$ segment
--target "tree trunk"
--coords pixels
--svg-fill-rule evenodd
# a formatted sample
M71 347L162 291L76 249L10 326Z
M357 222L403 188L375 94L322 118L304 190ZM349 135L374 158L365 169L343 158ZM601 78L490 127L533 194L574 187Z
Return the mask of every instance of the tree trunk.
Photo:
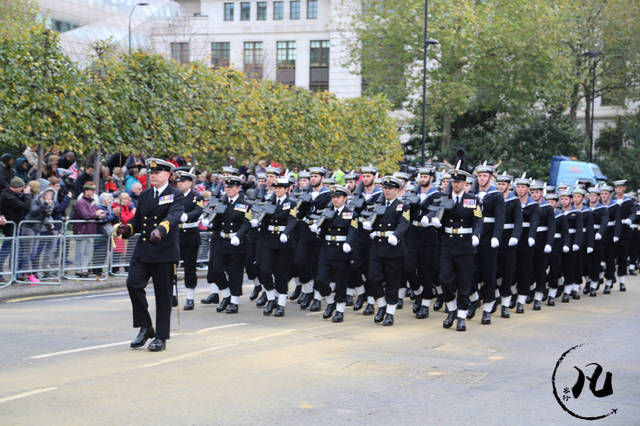
M43 149L42 145L38 145L38 154L36 169L36 179L38 179L42 178L43 156Z
M96 193L99 193L100 189L99 187L101 172L101 163L100 159L101 151L100 153L100 148L99 146L95 148L94 169L94 174L93 179L94 183L96 186Z
M572 92L570 98L570 110L569 112L571 120L575 123L577 119L577 111L579 106L580 100L580 84L574 84Z
M585 128L584 131L591 144L594 142L591 139L591 131L590 133L591 125L591 121L594 119L591 115L591 89L589 86L585 86L585 109L584 124Z
M441 148L441 152L445 151L449 145L451 140L451 112L445 111L443 115L442 124L442 133Z

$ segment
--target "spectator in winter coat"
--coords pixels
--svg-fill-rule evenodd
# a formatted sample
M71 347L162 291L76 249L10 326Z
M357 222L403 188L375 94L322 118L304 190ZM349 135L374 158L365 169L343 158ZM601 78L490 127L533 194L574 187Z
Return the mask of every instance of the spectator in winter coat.
M11 179L9 187L4 190L0 196L0 216L4 217L4 220L18 224L30 210L32 198L29 186L25 188L25 182L17 176ZM11 253L12 240L5 239L0 248L0 272L3 270L5 262ZM5 236L12 237L15 231L13 223L5 223L0 229Z
M105 215L104 211L97 210L94 204L95 186L94 182L87 182L82 186L83 194L74 206L72 218L76 220L93 221L102 219ZM85 278L89 276L88 267L91 260L93 251L93 238L88 237L86 238L75 238L76 248L76 265L78 269L77 277ZM96 222L89 222L85 223L73 223L73 230L74 235L96 235L98 232L98 226Z
M14 162L14 158L11 154L5 153L0 156L0 192L10 186L10 182L14 175L13 166Z
M19 177L26 182L30 180L30 168L28 163L24 157L20 157L15 160L14 170L15 176Z
M39 261L40 255L45 249L48 254L51 254L53 246L48 243L46 247L34 237L42 235L50 235L54 230L52 215L54 207L56 193L53 188L48 188L43 191L39 195L32 199L30 209L26 215L20 233L21 237L32 237L30 238L23 238L19 247L18 273L22 272L18 279L25 280L32 283L39 283L40 281L35 272L37 271L43 273L52 268L52 261L48 261L48 265Z

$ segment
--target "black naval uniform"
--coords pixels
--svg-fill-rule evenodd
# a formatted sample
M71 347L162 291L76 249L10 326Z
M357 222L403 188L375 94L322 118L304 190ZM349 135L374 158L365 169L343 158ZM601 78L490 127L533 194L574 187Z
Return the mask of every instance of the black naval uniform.
M196 270L197 258L200 245L200 232L198 227L204 204L201 196L191 189L184 197L184 213L187 219L179 225L180 230L179 234L180 254L184 269L184 279L186 288L195 289L197 285L197 275Z
M569 237L569 245L570 251L563 254L562 260L564 280L564 289L563 302L568 302L568 295L574 290L573 285L579 281L581 272L577 270L577 258L579 255L579 248L583 243L583 217L581 212L572 206L570 210L563 212L567 218ZM574 246L578 247L576 250Z
M592 294L595 296L595 290L598 286L599 281L602 270L601 262L604 262L604 234L607 228L609 219L607 207L600 203L597 204L597 205L591 208L593 218L594 238L594 250L588 257L591 286L590 286Z
M577 284L582 284L582 277L589 279L591 266L589 260L594 248L595 238L594 219L592 210L585 204L583 204L581 211L583 218L583 240L584 244L582 244L581 249L577 258L577 268L579 276ZM588 288L588 284L585 288Z
M621 284L621 289L624 288L624 278L627 274L628 264L628 259L633 238L632 221L632 213L634 213L634 203L632 199L626 196L622 200L615 199L614 201L619 204L619 214L621 225L620 239L617 245L616 255L617 267L617 275Z
M129 227L127 237L139 232L140 236L134 251L128 273L127 286L133 309L133 327L151 328L152 322L148 310L148 304L144 290L150 277L153 281L156 303L156 337L163 340L170 338L171 288L171 280L180 257L179 238L179 229L180 217L183 212L183 194L178 190L168 185L159 195L155 195L155 187L141 192L134 217L125 227ZM155 242L150 240L151 233L155 230L161 231L162 239Z
M503 195L495 187L491 186L486 192L482 191L478 192L478 197L482 211L483 221L482 233L480 237L480 241L479 248L477 252L478 264L478 275L479 281L484 283L481 293L481 298L485 304L491 304L495 299L497 272L498 247L494 248L491 247L491 241L494 237L500 242L502 235L505 222L505 201Z
M545 253L545 247L549 246L553 252L553 248L555 237L555 211L546 200L542 200L539 204L539 224L536 231L536 242L534 248L534 257L533 261L534 267L535 292L536 292L535 298L538 302L542 300L543 294L546 290L547 276L547 269L549 261L549 253ZM539 305L533 307L539 310Z
M610 200L610 202L607 206L609 219L605 234L603 235L604 245L605 271L605 277L608 286L615 282L615 271L617 248L622 228L619 205L614 200ZM604 291L607 291L606 286Z
M517 250L516 246L522 235L522 209L519 199L510 191L505 201L505 221L502 235L502 239L498 253L498 275L501 279L499 290L503 306L509 306L512 294L511 287L515 281L515 277L517 258ZM509 242L513 237L517 244L510 247Z
M566 216L561 208L557 208L554 213L555 228L552 252L549 258L549 276L548 281L549 291L547 303L550 306L554 306L558 288L559 280L562 275L563 271L562 259L565 252L569 252L571 248L568 223Z
M534 281L534 264L535 242L539 220L539 204L529 197L525 204L521 204L523 220L523 231L517 247L517 283L518 305L517 313L523 313L523 307L524 301L531 291L531 286ZM534 247L529 245L529 239L534 239Z

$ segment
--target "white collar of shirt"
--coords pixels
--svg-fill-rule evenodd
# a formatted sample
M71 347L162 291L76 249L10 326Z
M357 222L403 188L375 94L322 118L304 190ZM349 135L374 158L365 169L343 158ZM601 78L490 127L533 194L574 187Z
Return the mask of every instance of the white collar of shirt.
M285 196L281 198L276 198L277 202L281 204L283 203L286 198L286 196Z
M423 201L425 200L428 194L425 192L420 192L420 200Z
M184 195L184 197L188 196L188 195L191 191L191 189L188 189L188 191L182 195Z
M237 195L233 198L230 198L228 199L229 203L235 203L239 197L239 195Z
M337 214L337 215L341 215L342 210L344 209L344 204L343 206L337 209L336 208Z
M168 183L163 186L159 188L155 189L154 187L154 196L159 196L165 191L168 186Z
M388 205L390 205L397 199L395 198L391 200L385 200L385 204Z
M452 196L454 200L454 202L457 202L462 199L462 197L464 193L463 192L458 194L457 193L453 193Z

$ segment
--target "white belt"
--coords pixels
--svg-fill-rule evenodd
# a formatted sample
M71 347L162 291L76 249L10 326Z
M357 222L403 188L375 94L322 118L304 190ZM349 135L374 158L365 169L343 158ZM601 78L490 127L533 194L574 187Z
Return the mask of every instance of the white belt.
M473 228L466 228L460 227L456 228L446 227L444 229L445 233L452 234L470 234L473 232Z
M335 241L342 242L347 240L347 236L341 235L326 235L325 238L326 241Z
M555 233L554 235L554 239L558 239L561 238L561 234L559 233Z
M548 230L548 227L546 226L540 226L537 228L537 232L543 232Z
M199 222L193 222L189 223L181 223L182 229L196 228L199 226Z
M586 232L586 228L584 228L582 230L584 234Z
M570 234L574 234L576 233L576 229L569 229L568 232Z
M503 229L514 229L514 226L516 226L512 223L505 223Z
M593 227L594 225L594 229L600 229L600 225L598 224L594 224Z
M394 231L375 231L372 233L374 236L375 237L388 237L394 234Z
M615 221L609 221L607 224L607 226L613 226L615 225Z
M421 223L421 221L413 221L412 220L411 225L418 227L424 227L424 228L432 226L431 224L427 224L426 226Z
M484 217L483 220L484 223L495 223L495 218L493 217Z
M266 228L270 231L278 232L283 231L285 230L286 226L278 226L270 225Z
M237 236L237 233L233 232L234 233L230 233L220 232L220 236L223 238L229 239Z
M530 223L528 222L523 222L522 225L522 227L530 227Z

